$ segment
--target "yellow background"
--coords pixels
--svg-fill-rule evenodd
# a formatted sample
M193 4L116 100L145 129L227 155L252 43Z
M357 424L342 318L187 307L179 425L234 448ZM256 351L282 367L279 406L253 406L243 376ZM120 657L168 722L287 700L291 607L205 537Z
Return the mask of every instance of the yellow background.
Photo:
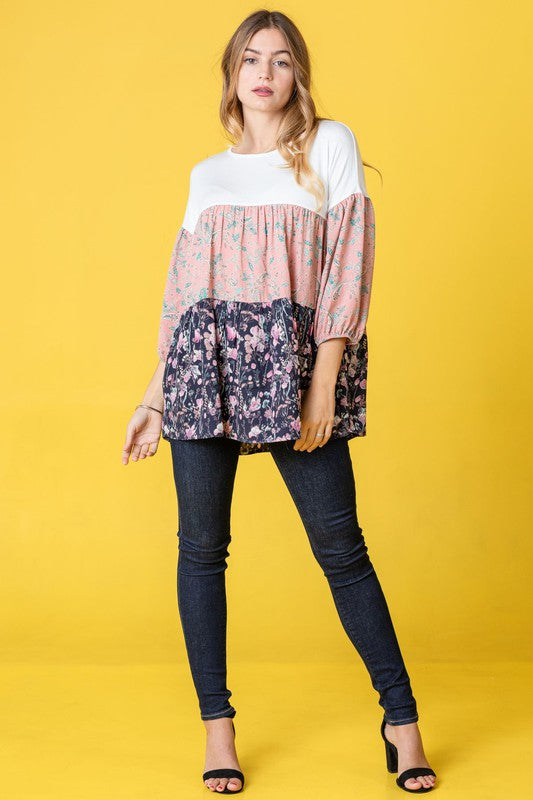
M255 4L187 5L158 2L16 2L2 6L3 140L3 384L4 456L1 461L3 535L1 561L2 649L9 708L26 731L15 696L28 701L28 725L49 691L61 691L83 673L83 698L92 686L106 709L95 674L136 665L144 713L150 715L150 680L174 693L175 711L201 735L176 605L177 505L168 443L162 440L155 458L123 466L120 457L127 423L155 368L159 315L171 248L185 209L189 170L194 163L229 145L218 118L221 83L218 60L230 35ZM376 213L376 260L370 313L367 436L349 442L356 478L359 521L388 600L423 721L440 705L440 732L446 724L453 745L453 708L478 719L480 708L493 719L531 699L522 684L512 702L510 676L525 675L532 655L530 582L531 568L531 116L526 4L452 2L286 3L279 7L301 27L313 61L313 94L320 114L348 123L355 132L364 160L380 169L365 172ZM244 719L247 686L257 712L275 724L288 702L302 725L319 702L345 721L342 693L333 699L323 692L360 683L349 705L376 714L376 748L380 713L362 663L341 628L325 578L313 557L296 510L269 454L241 457L234 496L227 589L229 604L228 650L233 701ZM81 798L93 788L72 768L51 795ZM334 795L320 749L300 765ZM97 790L97 797L166 797L166 793L120 792L118 779ZM198 781L189 778L191 757L171 779L205 795L197 757ZM465 712L458 693L483 685L477 707ZM293 692L265 678L262 663L281 669ZM46 786L21 782L18 797L48 797ZM126 683L103 679L111 701ZM180 739L171 715L167 734Z

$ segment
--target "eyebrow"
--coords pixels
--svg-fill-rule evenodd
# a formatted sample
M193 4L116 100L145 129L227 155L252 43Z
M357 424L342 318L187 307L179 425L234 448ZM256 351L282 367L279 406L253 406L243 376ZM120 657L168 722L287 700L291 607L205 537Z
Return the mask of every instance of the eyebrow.
M272 51L271 55L276 55L284 53L290 56L290 52L286 50L279 50L275 51ZM257 54L261 54L261 51L250 48L245 48L245 52L249 51Z

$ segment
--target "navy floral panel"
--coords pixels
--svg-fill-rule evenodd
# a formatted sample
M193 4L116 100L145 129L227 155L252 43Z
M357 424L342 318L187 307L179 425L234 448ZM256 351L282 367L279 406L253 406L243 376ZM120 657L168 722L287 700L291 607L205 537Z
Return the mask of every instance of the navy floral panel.
M223 437L241 441L240 455L269 451L271 442L300 439L300 419L302 396L310 384L318 347L313 336L315 309L284 298L263 302L250 302L205 298L188 307L181 316L173 333L165 363L163 382L164 407L162 433L164 439L195 439ZM349 438L366 435L366 388L368 353L366 330L357 344L346 343L335 389L335 414L332 438Z

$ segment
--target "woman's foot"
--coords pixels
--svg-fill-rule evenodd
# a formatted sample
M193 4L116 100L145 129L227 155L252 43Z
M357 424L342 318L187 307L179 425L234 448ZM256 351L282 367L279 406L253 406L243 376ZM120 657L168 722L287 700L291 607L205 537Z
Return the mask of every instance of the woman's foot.
M204 771L225 768L233 768L242 771L236 754L232 718L228 717L223 717L211 720L204 720L207 735L206 746L206 754ZM237 791L242 788L242 781L235 777L222 777L205 779L205 785L213 791L220 793L226 788L231 791Z
M398 775L407 769L414 767L430 767L425 756L418 723L395 725L385 724L384 733L387 739L397 747L398 753ZM409 778L405 783L406 788L415 790L421 787L432 788L436 779L433 775L422 775L415 778Z

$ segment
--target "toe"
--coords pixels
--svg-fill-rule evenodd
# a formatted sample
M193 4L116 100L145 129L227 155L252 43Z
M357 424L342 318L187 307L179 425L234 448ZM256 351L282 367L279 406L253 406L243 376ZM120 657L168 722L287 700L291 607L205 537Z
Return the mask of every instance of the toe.
M432 781L433 776L423 775L421 776L417 776L417 780L421 783L423 787L427 788L431 788L433 785L433 779Z
M406 787L410 789L416 789L420 788L421 784L419 780L414 778L409 778L405 783Z
M228 788L233 791L235 791L241 788L241 781L237 778L231 778L228 783Z

